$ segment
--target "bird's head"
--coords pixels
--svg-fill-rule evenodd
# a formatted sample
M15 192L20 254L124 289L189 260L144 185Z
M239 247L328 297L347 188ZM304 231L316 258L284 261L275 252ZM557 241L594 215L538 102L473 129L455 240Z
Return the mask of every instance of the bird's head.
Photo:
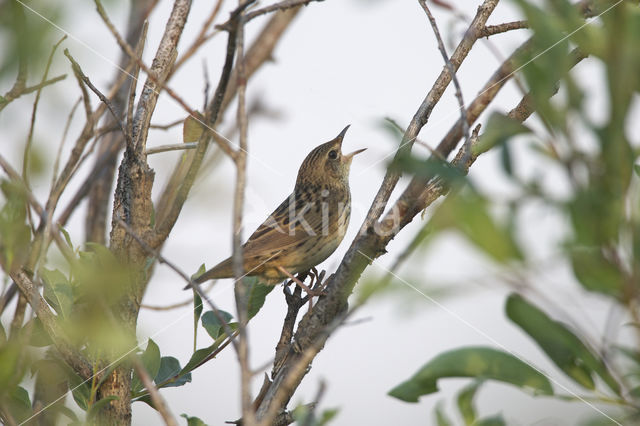
M320 145L311 151L304 160L299 170L296 185L305 184L321 184L325 183L331 185L348 184L348 179L350 167L353 157L366 149L360 149L348 154L343 154L341 149L344 136L349 127L349 124L340 133L337 137L330 141Z

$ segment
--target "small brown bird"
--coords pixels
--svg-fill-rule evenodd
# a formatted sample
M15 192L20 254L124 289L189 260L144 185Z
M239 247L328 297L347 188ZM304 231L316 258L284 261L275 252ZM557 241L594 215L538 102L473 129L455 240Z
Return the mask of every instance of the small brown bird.
M353 157L366 149L360 149L344 156L341 151L342 142L349 125L336 138L315 148L304 160L299 170L294 190L251 236L243 246L244 271L247 276L258 276L265 284L275 284L297 273L308 271L329 257L340 244L346 232L349 221L351 208L351 199L348 179L350 167ZM231 256L198 277L195 281L201 283L211 279L233 278L234 274Z

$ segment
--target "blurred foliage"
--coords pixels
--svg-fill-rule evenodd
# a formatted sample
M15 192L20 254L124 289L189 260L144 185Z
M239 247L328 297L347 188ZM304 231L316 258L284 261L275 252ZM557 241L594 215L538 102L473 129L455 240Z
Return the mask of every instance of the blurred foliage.
M2 1L0 5L0 37L3 41L2 59L0 63L0 82L6 78L14 79L18 69L18 64L20 60L24 61L27 69L42 68L48 56L51 47L55 42L54 38L59 36L59 32L48 22L28 9L24 8L19 1ZM30 1L27 6L37 11L53 22L58 23L64 12L63 8L66 3L39 1ZM0 89L0 93L6 90Z
M587 26L579 10L567 0L540 1L515 0L533 31L532 47L518 57L519 67L543 126L538 131L495 113L489 117L475 152L497 151L505 177L519 192L509 201L493 199L480 193L469 178L455 178L443 161L408 156L396 165L404 171L428 177L435 170L433 164L439 163L452 188L451 194L435 211L423 229L429 229L415 247L428 245L446 230L459 233L512 283L519 283L518 291L532 285L522 280L535 266L536 260L517 242L523 228L532 225L517 219L522 209L534 202L563 216L567 227L559 245L549 251L558 253L556 261L570 265L579 294L594 293L602 300L625 312L628 323L634 329L640 328L638 305L640 297L640 206L638 165L639 141L630 142L628 128L639 118L631 116L634 99L637 105L640 79L640 10L634 2L594 1L594 12L602 15ZM458 394L458 410L464 424L505 424L500 416L478 421L472 400L484 380L500 381L536 389L538 395L576 401L585 398L625 409L611 412L624 425L640 417L640 342L626 342L622 348L616 341L594 341L585 331L552 318L544 305L539 306L516 292L508 297L505 308L507 318L528 335L563 373L582 388L579 394L555 389L538 368L509 354L489 348L465 347L440 354L428 362L411 377L391 390L389 394L404 401L416 402L419 396L438 392L437 382L448 377L468 377L475 380ZM572 189L559 201L551 188L537 177L524 177L514 159L512 146L524 139L535 141L526 151L546 168L562 172L564 186ZM575 47L605 71L606 81L585 81L567 72L576 56ZM587 112L587 103L594 85L602 85L608 98L599 109L598 124ZM434 413L437 425L455 424L439 406ZM506 203L509 211L498 218L494 213ZM597 146L590 146L584 139L596 141ZM397 132L394 126L388 124L387 131ZM562 318L572 318L563 312Z

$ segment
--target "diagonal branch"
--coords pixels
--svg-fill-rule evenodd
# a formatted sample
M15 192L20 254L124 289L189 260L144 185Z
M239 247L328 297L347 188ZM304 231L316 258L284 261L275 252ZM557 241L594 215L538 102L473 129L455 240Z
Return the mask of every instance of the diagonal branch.
M440 99L451 80L452 75L447 67L445 67L418 109L410 123L395 154L394 161L410 152L413 144L423 126L427 123L433 109ZM477 13L451 57L450 61L456 71L465 59L478 38L480 30L484 27L487 20L497 5L498 0L485 0L482 5L478 7ZM391 194L402 173L395 168L389 168L386 173L378 192L359 231L359 235L363 237L380 217L384 210Z

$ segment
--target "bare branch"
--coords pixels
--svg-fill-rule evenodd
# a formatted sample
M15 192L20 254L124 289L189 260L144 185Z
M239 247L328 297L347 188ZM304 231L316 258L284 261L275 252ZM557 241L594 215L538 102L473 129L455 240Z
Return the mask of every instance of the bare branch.
M149 128L163 130L167 130L171 128L181 124L184 123L184 119L180 118L170 123L162 125L155 124L151 124Z
M190 46L178 59L174 65L171 74L175 73L187 60L193 56L204 43L212 38L219 31L215 31L209 34L207 32L218 14L224 1L225 0L217 0L211 12L203 24L200 31Z
M460 111L463 135L465 136L465 144L469 144L470 140L469 131L469 127L467 119L467 114L462 94L461 87L456 75L456 71L448 56L437 25L436 21L426 3L426 0L418 0L427 15L438 43L438 47L440 51L451 76L455 88L455 92L458 102ZM470 147L467 145L467 152L470 152Z
M234 334L228 323L222 315L220 311L203 290L199 284L195 282L184 272L172 262L163 257L159 252L147 244L142 237L136 234L132 227L119 217L117 217L113 220L126 231L142 248L145 252L153 256L159 263L167 265L171 269L187 282L189 287L193 288L203 300L205 300L212 310L214 314L223 327L228 336L232 336ZM233 340L234 346L237 344Z
M276 11L283 11L288 9L295 8L302 6L306 6L313 1L325 1L323 0L286 0L279 2L251 12L247 13L245 19L245 23L255 18L263 15L269 13ZM222 24L223 27L226 24Z
M174 172L158 204L156 230L155 228L156 237L153 245L158 247L165 241L174 225L192 187L208 146L211 133L205 131L200 138L197 149L192 154L193 158L182 167L179 165ZM232 16L236 17L235 24L229 32L225 60L218 84L212 100L205 113L205 123L209 129L214 127L221 111L224 98L231 77L236 49L237 18L240 12L254 1L250 0L232 12Z
M414 141L422 128L427 122L434 107L440 99L446 88L451 81L452 75L447 67L445 67L418 109L405 133L395 156L394 160L410 151ZM485 0L478 10L468 29L449 60L457 70L477 40L480 29L484 27L487 20L497 5L498 0ZM402 173L391 167L386 173L380 188L360 229L359 235L365 235L382 214L390 196Z
M10 94L5 94L0 101L0 111L6 107L10 102L22 96L42 89L47 86L52 85L66 78L66 74L63 74L47 80L32 86L20 88L20 91ZM15 88L15 85L11 90L12 92Z
M480 37L489 37L498 34L514 30L521 29L529 28L528 21L520 20L496 25L485 26L480 33Z
M72 68L78 79L79 79L95 93L98 97L107 107L111 113L113 118L118 124L126 140L130 141L130 137L125 126L118 113L109 99L93 85L88 77L83 72L80 66L70 54L68 49L64 49L64 55L68 58L72 65Z
M52 48L51 52L47 61L41 82L38 88L32 110L30 126L26 144L25 145L23 160L22 176L26 186L29 187L28 166L30 152L33 139L36 115L42 89L46 86L44 84L47 80L48 75L55 52L61 43L67 38L65 34Z
M56 155L56 158L54 162L52 175L51 186L52 187L54 186L58 176L59 165L63 147L67 136L70 125L76 110L82 99L83 98L79 98L74 104L71 109L68 115L58 148Z
M133 74L131 80L129 91L127 106L127 112L126 119L129 136L133 133L133 112L135 100L135 96L139 74L140 66L136 63L134 66ZM146 20L143 25L139 41L134 53L136 58L140 58L142 55L146 39L148 27L148 23ZM126 140L130 145L129 149L133 149L132 141L130 137L126 138Z
M184 143L161 145L153 148L149 148L145 151L145 155L157 154L158 153L171 151L196 149L199 143L195 142L190 142L188 143Z
M242 276L244 275L242 245L243 215L246 181L247 133L248 124L246 110L246 78L244 64L244 16L241 12L237 19L236 44L236 70L239 83L238 88L238 97L237 118L240 146L235 155L234 160L236 168L236 180L233 207L233 227L232 232L233 250L232 259L235 282L234 290L238 320L239 341L238 348L238 357L241 373L241 400L243 424L251 426L255 424L255 415L252 405L251 386L251 368L249 364L249 351L247 330L248 316L248 304L246 288Z
M165 401L160 394L148 373L140 361L137 357L133 357L133 365L136 372L142 383L149 393L150 396L153 403L153 407L159 412L167 426L178 426L177 420L173 416L169 410Z
M55 316L51 311L43 297L40 294L28 273L22 270L9 273L11 277L25 296L48 334L61 355L67 364L72 367L77 374L85 380L93 376L93 370L91 364L70 344L68 339L60 329L57 324Z

